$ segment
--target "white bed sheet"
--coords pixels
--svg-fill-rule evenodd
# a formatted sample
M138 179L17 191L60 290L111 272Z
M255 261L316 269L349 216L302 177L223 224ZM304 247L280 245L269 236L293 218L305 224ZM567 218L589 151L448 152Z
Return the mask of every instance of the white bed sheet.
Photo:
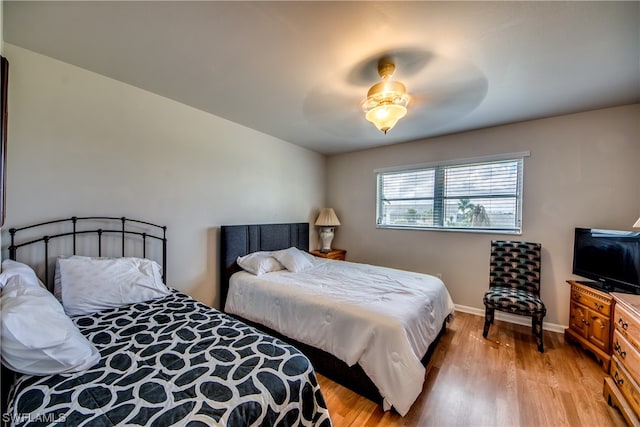
M351 366L358 362L378 388L384 400L384 409L388 410L392 405L403 417L421 392L426 371L420 361L439 332L446 317L454 311L454 304L443 282L435 276L370 265L317 258L311 268L295 274L285 270L255 276L246 272L238 272L231 277L225 311L262 324L287 336L330 353Z

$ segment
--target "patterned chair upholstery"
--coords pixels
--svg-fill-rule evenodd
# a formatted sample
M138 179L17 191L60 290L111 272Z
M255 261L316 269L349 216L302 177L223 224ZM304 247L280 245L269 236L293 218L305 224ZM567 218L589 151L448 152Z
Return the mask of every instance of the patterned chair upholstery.
M485 294L483 300L485 307L485 319L483 335L486 339L491 324L493 324L495 310L532 317L532 332L536 339L539 352L543 352L543 336L542 329L546 308L540 297L541 251L541 245L537 243L510 241L491 241L490 271L490 288Z

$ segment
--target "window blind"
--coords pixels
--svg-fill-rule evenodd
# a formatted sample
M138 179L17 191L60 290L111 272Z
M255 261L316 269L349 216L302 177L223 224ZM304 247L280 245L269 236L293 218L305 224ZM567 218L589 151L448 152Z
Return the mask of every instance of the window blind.
M377 226L384 227L496 231L521 233L522 203L522 180L523 158L490 161L437 165L392 171L377 172Z

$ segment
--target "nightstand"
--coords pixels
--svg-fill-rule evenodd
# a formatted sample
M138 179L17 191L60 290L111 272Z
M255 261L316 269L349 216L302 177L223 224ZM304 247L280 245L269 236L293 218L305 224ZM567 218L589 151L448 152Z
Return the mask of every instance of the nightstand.
M336 260L342 260L344 261L346 257L346 250L338 249L332 249L331 251L327 253L323 253L318 250L314 250L310 251L311 254L317 257Z

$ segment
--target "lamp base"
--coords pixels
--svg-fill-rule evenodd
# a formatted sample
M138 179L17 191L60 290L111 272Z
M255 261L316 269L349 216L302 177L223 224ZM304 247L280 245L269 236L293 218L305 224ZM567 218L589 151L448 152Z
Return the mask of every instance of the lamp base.
M334 235L334 227L328 227L324 226L326 227L321 227L320 236L322 246L320 250L321 253L327 253L331 251L331 243L333 239Z

